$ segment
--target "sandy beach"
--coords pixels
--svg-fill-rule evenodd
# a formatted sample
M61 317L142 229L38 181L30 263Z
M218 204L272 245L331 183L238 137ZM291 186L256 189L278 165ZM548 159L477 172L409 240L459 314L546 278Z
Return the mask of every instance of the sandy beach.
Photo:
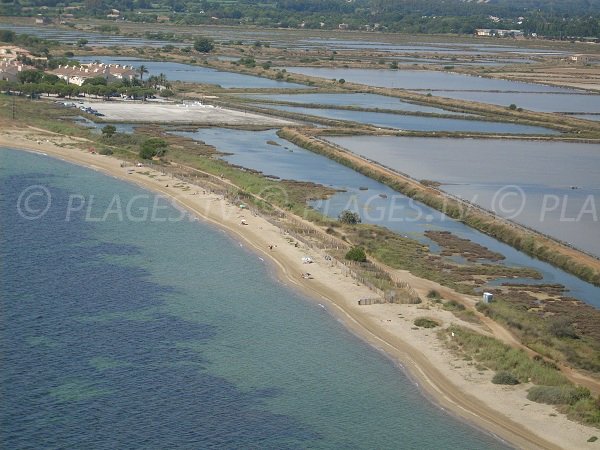
M224 229L242 245L253 250L261 257L270 260L280 279L287 285L304 293L337 317L351 330L398 363L437 405L520 448L541 448L556 449L595 448L598 444L586 442L591 436L600 435L600 430L575 423L555 411L554 407L527 401L526 391L531 385L503 386L491 384L492 371L479 372L473 363L457 358L437 338L435 329L416 329L413 324L415 317L433 317L445 326L453 323L490 334L486 327L462 321L449 312L435 306L390 304L358 306L357 301L364 297L374 297L374 293L346 275L341 268L327 260L319 252L309 249L268 221L198 186L183 184L147 167L123 167L117 158L88 153L84 141L33 129L4 128L0 137L0 147L38 152L86 167L133 183L172 199L201 219ZM429 289L438 289L446 295L460 295L427 280L418 279L407 273L405 278L423 299ZM301 259L307 255L314 261L308 267ZM301 278L301 273L311 272L311 279Z

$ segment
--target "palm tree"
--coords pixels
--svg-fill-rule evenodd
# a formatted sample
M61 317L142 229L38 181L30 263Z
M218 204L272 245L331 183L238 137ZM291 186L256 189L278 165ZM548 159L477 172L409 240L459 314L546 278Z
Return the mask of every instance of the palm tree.
M143 81L143 75L149 72L146 66L145 65L141 65L138 69L138 70L140 77L140 81Z

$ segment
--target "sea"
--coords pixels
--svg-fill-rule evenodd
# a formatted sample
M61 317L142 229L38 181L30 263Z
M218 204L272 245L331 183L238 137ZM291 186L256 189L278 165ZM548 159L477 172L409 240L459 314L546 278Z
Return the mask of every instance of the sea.
M346 329L326 307L278 282L270 265L221 230L173 206L170 201L134 185L48 156L5 148L0 150L0 402L0 447L5 448L191 448L266 449L310 448L501 449L508 444L457 418L433 403L399 365Z

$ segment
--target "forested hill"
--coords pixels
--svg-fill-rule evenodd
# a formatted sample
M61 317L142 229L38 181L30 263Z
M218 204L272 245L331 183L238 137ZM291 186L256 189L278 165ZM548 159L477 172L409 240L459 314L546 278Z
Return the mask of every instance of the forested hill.
M121 17L131 21L151 22L160 20L188 24L217 23L226 24L245 24L297 28L322 28L327 29L342 28L381 31L399 31L415 33L473 33L476 28L514 29L549 37L600 37L600 0L85 0L81 1L59 0L0 0L0 15L31 15L40 13L51 16L67 12L76 18L84 16L104 18L116 8Z

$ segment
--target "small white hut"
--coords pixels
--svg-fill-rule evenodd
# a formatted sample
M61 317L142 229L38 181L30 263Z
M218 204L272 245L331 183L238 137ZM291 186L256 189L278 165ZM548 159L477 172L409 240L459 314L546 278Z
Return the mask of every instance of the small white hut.
M488 292L484 292L482 298L483 302L486 304L488 304L492 302L493 300L493 294Z

